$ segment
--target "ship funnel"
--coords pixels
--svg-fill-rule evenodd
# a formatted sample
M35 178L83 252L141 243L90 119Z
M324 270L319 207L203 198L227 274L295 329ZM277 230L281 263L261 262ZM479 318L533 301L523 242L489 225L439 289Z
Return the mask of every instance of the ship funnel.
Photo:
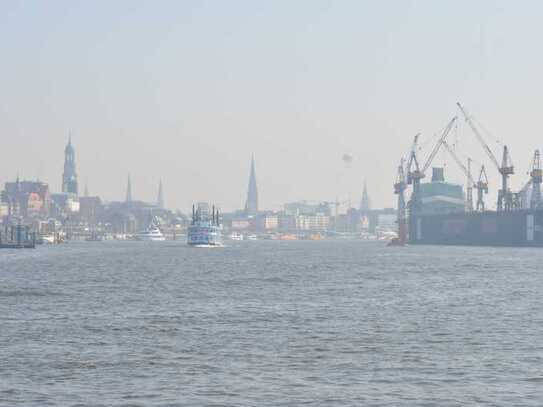
M442 167L435 167L433 168L432 169L432 182L445 182L444 175L444 168Z

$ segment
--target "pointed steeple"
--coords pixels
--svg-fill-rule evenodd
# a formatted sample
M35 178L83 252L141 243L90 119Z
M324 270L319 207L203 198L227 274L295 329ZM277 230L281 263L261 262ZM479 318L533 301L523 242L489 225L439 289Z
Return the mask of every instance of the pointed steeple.
M165 206L163 192L163 186L161 178L159 182L157 201L157 205L160 209L164 209Z
M70 135L65 150L64 170L62 176L62 193L78 194L78 185L76 169L75 156L75 150L72 145L71 134Z
M88 185L86 183L85 185L84 192L84 196L87 197L89 197Z
M246 214L249 216L253 216L257 215L258 211L258 192L257 188L256 175L254 153L251 158L251 162L249 182L248 186L247 197L245 208Z
M362 197L360 206L360 210L364 212L364 211L368 211L371 210L371 203L367 189L367 184L365 180L364 183Z
M126 197L125 201L128 202L132 202L133 198L132 197L132 191L131 180L130 173L128 176L126 193Z

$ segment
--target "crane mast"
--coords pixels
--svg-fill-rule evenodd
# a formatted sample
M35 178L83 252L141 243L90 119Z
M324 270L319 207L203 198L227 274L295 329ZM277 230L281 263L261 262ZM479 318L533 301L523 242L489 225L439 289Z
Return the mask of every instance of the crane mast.
M508 186L508 179L510 175L514 174L514 168L511 162L507 146L504 146L501 166L500 164L490 148L473 122L471 118L459 102L457 102L457 105L474 134L486 153L501 175L502 179L502 187L498 194L497 210L511 210L513 206L513 198Z
M472 162L471 158L468 158L467 167L467 182L466 191L467 197L466 202L467 210L470 212L474 211L473 210L473 187L475 186L471 175L471 162Z
M464 165L455 152L448 143L444 139L443 146L448 152L466 176L467 180L466 193L466 207L468 211L473 211L473 188L476 188L476 184L472 177L471 172L471 158L468 159L467 167Z
M488 193L488 179L484 164L481 167L479 178L476 184L477 193L477 197L476 210L482 212L485 210L484 195Z
M534 154L533 162L532 167L530 174L532 186L532 193L530 203L530 209L536 209L541 207L541 184L543 177L543 171L541 165L540 151L536 150Z
M405 196L406 182L404 168L404 160L402 159L398 168L397 178L394 187L394 191L398 196L397 205L398 215L397 213L398 231L398 239L397 244L403 246L407 241L407 228L406 219Z
M457 119L456 115L448 124L441 135L423 166L420 169L416 154L416 150L419 134L416 135L414 141L407 168L407 176L408 184L413 184L413 188L411 200L409 204L410 216L415 212L420 210L421 206L420 187L421 179L425 177L425 173L428 168L439 151L440 148L453 127ZM416 169L411 170L414 163Z

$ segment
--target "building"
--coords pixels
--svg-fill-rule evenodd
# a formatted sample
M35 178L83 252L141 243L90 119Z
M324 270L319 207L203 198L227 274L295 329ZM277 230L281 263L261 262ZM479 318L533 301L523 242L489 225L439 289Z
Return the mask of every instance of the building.
M91 224L96 224L100 218L102 211L102 200L98 197L91 197L87 196L79 198L80 207L79 211L81 219Z
M255 164L254 155L251 160L251 164L249 182L248 187L247 198L245 206L245 211L247 216L252 217L256 216L258 212L258 194L256 178Z
M268 232L277 230L279 226L279 216L274 213L262 213L256 218L255 229L262 232Z
M295 202L287 203L284 206L284 211L286 215L294 216L296 215L303 214L307 215L322 214L329 216L331 215L331 211L329 203L324 202L312 202L303 200Z
M65 152L64 169L62 176L62 192L66 194L72 194L76 196L78 195L78 184L76 171L75 156L75 151L72 145L70 136L68 143L65 148Z
M14 182L6 182L5 189L2 195L2 201L7 207L7 212L8 216L20 216L25 218L30 217L43 217L47 216L49 212L51 199L48 184L38 181L21 181L18 179Z
M79 198L75 194L71 193L62 193L58 194L52 194L51 197L52 207L51 214L56 217L60 217L69 216L78 213L80 209L80 205Z
M295 216L296 229L300 231L319 231L323 232L327 230L329 226L330 220L330 216L320 213L315 214L303 214Z

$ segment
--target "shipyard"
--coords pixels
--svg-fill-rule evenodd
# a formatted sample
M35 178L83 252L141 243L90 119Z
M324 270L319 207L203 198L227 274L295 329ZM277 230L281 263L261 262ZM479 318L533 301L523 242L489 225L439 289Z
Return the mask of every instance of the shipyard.
M503 145L500 160L486 142L480 127L461 104L457 103L460 116L452 117L428 155L424 157L420 155L419 142L420 134L415 135L412 146L406 158L401 158L397 171L397 178L394 184L394 192L397 196L398 236L391 241L390 245L421 244L493 246L543 246L543 208L541 194L542 171L540 151L535 149L525 183L520 191L513 191L510 185L511 177L515 172L507 145ZM459 120L464 120L489 160L490 165L483 164L474 170L472 166L473 160L468 157L464 163L447 140ZM445 182L444 167L432 167L433 162L440 151L448 155L466 177L465 189L460 185ZM488 171L494 171L499 174L501 183L497 195L496 209L492 210L485 199L489 191ZM422 182L431 167L432 173L430 182ZM405 196L410 188L409 199Z

